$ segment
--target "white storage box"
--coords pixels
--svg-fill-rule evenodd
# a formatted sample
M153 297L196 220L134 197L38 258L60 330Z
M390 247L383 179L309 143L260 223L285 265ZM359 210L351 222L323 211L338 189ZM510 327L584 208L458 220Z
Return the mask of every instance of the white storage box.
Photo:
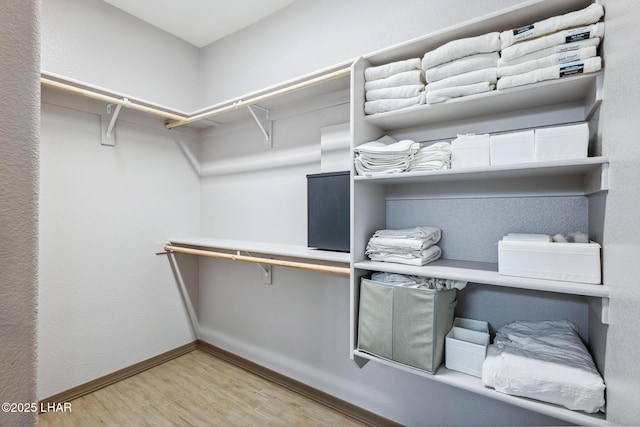
M487 322L461 318L455 318L454 325L446 336L445 363L446 368L454 370L478 377L482 376L482 366L486 356L487 348L490 342L490 337Z
M535 132L535 155L536 161L548 161L568 159L584 158L588 157L589 131L587 123L580 123L582 124L536 129Z
M460 168L485 167L490 166L490 137L488 133L481 135L460 135L451 142L452 151L451 156L451 169Z
M588 243L571 243L507 240L501 240L498 244L498 268L499 274L513 276L595 284L601 284L601 267L600 258L601 248L599 244L594 242Z
M495 135L490 135L490 161L492 166L497 165L504 165L531 162L535 161L535 134L533 129L527 131L513 132Z

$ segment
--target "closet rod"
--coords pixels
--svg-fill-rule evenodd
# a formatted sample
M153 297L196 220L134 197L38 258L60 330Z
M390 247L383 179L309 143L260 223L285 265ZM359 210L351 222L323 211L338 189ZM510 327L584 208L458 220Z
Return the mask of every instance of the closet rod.
M168 119L173 120L184 120L185 117L135 103L122 98L118 98L102 94L98 92L49 79L45 77L41 77L41 85L55 88L94 99L117 105L119 105L136 110Z
M171 245L166 245L164 249L169 252L177 252L189 254L240 261L279 266L302 269L321 272L346 275L350 275L350 269L346 267L340 267L316 264L290 261L248 256L205 250L194 249L181 247Z
M294 84L260 95L251 98L246 100L240 100L229 105L198 114L187 118L182 118L173 122L169 122L165 126L169 129L202 120L240 108L258 103L302 89L314 86L318 84L339 78L350 74L351 68L347 67L330 73Z

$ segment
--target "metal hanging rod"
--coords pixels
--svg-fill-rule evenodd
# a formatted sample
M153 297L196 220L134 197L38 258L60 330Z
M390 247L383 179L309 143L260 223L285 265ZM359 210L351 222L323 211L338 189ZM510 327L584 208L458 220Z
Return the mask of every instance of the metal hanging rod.
M173 114L168 112L143 105L130 101L126 98L119 98L112 96L103 94L93 90L87 89L70 84L61 82L45 77L41 77L41 85L55 88L83 96L113 104L126 107L135 110L173 120L183 120L184 116Z
M351 70L350 65L316 77L312 77L296 83L243 100L236 101L228 105L199 113L179 115L155 108L122 98L111 96L89 88L84 84L70 80L63 82L66 78L57 75L55 79L48 77L49 73L43 72L41 76L41 85L51 87L112 104L126 107L170 120L165 126L168 129L189 124L244 107L253 106L258 103L326 82L349 75Z
M168 252L177 252L195 255L226 259L237 261L250 262L255 263L293 268L344 275L349 275L351 270L347 267L341 267L317 264L282 260L234 254L205 250L187 248L171 245L167 245L163 248Z
M244 100L240 100L228 105L198 114L185 119L177 120L164 125L169 129L202 120L240 108L253 105L271 99L302 89L310 87L332 80L349 75L351 70L351 67L346 67L329 73L278 89Z

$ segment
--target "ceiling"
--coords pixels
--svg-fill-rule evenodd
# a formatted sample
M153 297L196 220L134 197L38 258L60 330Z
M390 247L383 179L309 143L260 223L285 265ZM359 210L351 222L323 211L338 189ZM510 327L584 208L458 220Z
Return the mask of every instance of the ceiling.
M202 47L252 24L283 8L296 0L138 0L102 0L119 9L180 38L198 47Z

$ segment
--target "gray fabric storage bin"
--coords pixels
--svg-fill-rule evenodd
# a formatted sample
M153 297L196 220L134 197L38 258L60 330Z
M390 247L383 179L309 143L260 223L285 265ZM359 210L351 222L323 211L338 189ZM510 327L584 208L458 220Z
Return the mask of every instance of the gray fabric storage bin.
M445 337L452 326L456 301L456 289L439 290L421 289L396 286L363 278L361 282L358 327L358 346L359 350L429 372L434 373L442 363L444 358Z

